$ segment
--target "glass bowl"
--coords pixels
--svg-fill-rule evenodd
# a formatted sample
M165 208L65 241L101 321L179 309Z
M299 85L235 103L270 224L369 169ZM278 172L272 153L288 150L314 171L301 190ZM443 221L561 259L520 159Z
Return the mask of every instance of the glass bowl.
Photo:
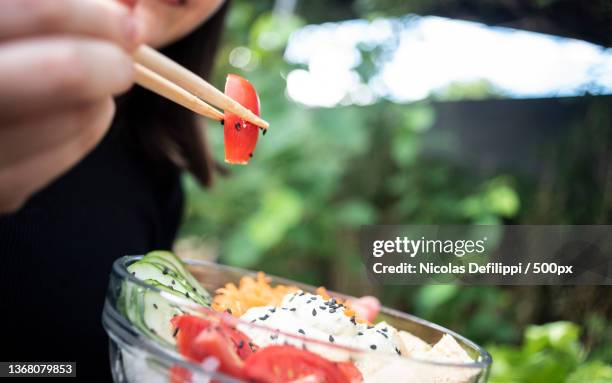
M102 318L103 325L110 338L110 362L114 382L146 383L169 382L173 370L182 368L190 373L192 382L243 382L214 370L214 364L206 363L200 364L187 360L171 347L163 345L147 336L125 316L122 291L129 288L137 288L150 294L158 294L182 311L195 313L199 309L185 300L177 299L137 279L126 270L129 265L141 258L140 256L126 256L115 261L111 273ZM332 343L281 333L288 338L295 338L311 350L329 358L348 357L357 364L366 364L376 372L364 374L365 382L386 383L392 379L394 383L407 382L442 383L482 383L487 381L491 358L488 352L473 342L443 327L414 316L384 307L378 317L398 329L407 331L433 345L445 334L451 335L475 362L468 363L447 363L347 348ZM187 268L210 293L229 282L238 283L242 276L255 276L256 272L204 261L186 260ZM269 276L272 284L295 285L305 291L315 293L315 287L277 277ZM269 331L271 336L279 334L276 330L234 319L238 326L251 326L260 331ZM346 295L330 292L332 296L345 299Z

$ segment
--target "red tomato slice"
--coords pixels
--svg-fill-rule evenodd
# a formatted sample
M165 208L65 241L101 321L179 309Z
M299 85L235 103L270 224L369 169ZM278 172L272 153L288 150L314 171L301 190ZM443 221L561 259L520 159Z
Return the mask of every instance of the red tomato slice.
M207 357L214 357L218 359L220 364L219 371L234 377L239 378L243 377L243 369L244 363L235 351L235 347L231 340L221 332L218 331L213 328L208 328L200 333L194 341L193 346L194 351L199 357L199 361L203 360Z
M247 378L258 383L284 383L296 381L300 381L332 383L350 383L349 379L331 362L311 352L293 347L289 346L269 346L259 350L247 359L244 367L244 371Z
M191 372L188 370L182 367L178 366L174 366L170 369L169 373L169 377L170 383L190 383L191 381Z
M244 120L232 113L225 111L224 118L224 133L225 155L225 162L232 164L247 164L255 149L259 133L258 127ZM238 75L230 74L227 77L225 87L225 94L239 103L259 116L260 110L259 98L254 88L250 82Z
M246 360L250 355L257 351L258 347L252 343L249 337L242 332L235 328L227 325L222 323L223 333L233 342L234 349L238 355L242 360Z
M176 339L177 349L182 355L196 362L201 362L208 357L212 356L218 359L220 364L219 371L235 377L242 377L243 360L249 357L256 349L252 344L249 337L229 324L221 321L209 320L191 315L181 315L173 318L171 322L177 329ZM178 380L183 375L177 375Z
M348 382L353 383L358 383L363 381L363 377L361 373L353 363L349 361L344 362L336 362L335 365L342 373L347 379Z
M200 317L189 315L182 315L174 317L171 321L172 325L177 329L176 337L177 349L181 354L193 360L199 360L200 356L195 354L199 350L193 349L193 342L202 331L213 326L215 330L223 334L223 336L227 337L230 343L230 347L236 352L241 359L245 359L257 350L257 346L252 343L249 337L228 323L222 322L213 322Z
M199 361L193 351L192 344L194 339L205 329L211 326L211 322L202 318L190 315L179 315L172 318L171 323L177 330L175 338L176 340L177 351L184 356L190 359Z

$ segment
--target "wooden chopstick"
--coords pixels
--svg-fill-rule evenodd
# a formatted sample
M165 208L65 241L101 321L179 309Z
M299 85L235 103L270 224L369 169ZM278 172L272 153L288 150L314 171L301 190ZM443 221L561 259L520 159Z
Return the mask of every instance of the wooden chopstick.
M231 112L248 121L264 129L268 128L269 124L251 111L235 101L194 73L148 46L144 45L136 50L133 56L135 62L173 83L212 105Z
M143 66L135 62L134 66L136 83L180 105L197 113L219 121L223 120L224 114L206 103L194 95L163 77Z

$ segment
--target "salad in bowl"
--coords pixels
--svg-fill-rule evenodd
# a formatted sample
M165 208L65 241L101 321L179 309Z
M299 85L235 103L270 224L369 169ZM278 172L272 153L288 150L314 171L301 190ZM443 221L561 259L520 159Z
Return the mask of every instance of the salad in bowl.
M399 382L463 383L485 381L491 360L487 352L472 342L442 327L412 316L384 307L373 297L354 298L295 282L209 262L181 260L170 252L156 251L141 257L123 257L114 263L103 315L103 324L110 337L111 365L115 382L210 382L301 383L328 382L333 383L386 382L390 379Z

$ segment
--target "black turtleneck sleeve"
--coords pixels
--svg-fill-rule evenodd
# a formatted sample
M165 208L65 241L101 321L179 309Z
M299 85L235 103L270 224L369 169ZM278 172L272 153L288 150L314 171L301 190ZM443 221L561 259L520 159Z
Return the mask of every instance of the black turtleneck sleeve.
M101 325L101 314L112 261L125 254L141 254L153 249L170 249L181 217L183 200L178 169L169 164L152 163L140 154L137 144L118 128L112 128L100 145L72 169L30 199L24 207L16 213L0 216L0 265L2 336L3 361L76 361L78 381L110 381L108 340Z

